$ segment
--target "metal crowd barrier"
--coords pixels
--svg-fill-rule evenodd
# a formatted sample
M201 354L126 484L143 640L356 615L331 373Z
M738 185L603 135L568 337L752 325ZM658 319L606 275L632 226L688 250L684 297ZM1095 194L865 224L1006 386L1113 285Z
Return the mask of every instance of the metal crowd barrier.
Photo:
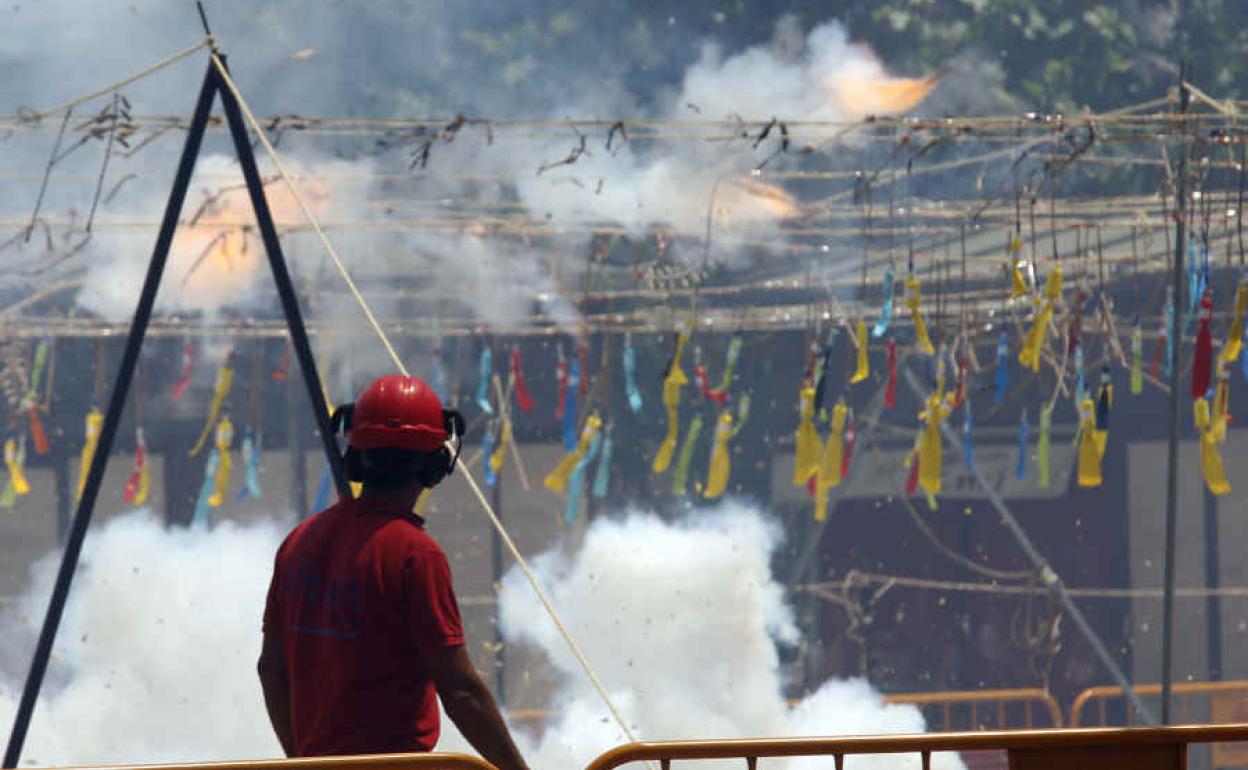
M457 753L410 753L385 755L307 758L150 765L126 765L91 768L93 770L435 770L496 770L493 765L478 757Z
M915 705L922 712L929 731L939 731L1060 727L1064 725L1063 711L1057 700L1049 693L1039 688L1014 688L976 691L952 691L888 694L883 697L886 703ZM510 710L506 715L512 724L532 729L540 729L550 712L539 709Z
M616 747L593 760L585 770L612 770L635 762L658 762L661 770L670 770L674 761L743 759L747 770L757 770L758 761L766 757L831 756L837 770L844 770L845 757L863 755L917 755L924 770L930 770L934 752L999 753L1010 770L1146 770L1186 770L1189 746L1225 742L1248 742L1248 724L1128 728L1054 729L941 733L906 735L639 742ZM115 766L98 770L433 770L496 770L484 760L463 754L431 753L183 764Z
M1232 741L1248 741L1248 724L1220 726L1181 726L1150 728L1111 728L942 733L900 736L644 742L628 744L606 752L590 763L586 770L612 770L634 762L657 761L662 770L670 770L673 761L741 759L748 770L756 770L758 759L774 757L832 756L836 770L843 770L846 755L917 754L924 770L930 770L933 752L1004 752L1011 770L1176 770L1186 770L1188 745Z
M956 730L1057 728L1064 725L1063 713L1060 705L1052 695L1040 688L1017 688L1011 689L890 694L885 696L885 702L914 705L920 709L926 721L928 730L945 732Z
M1233 680L1216 682L1183 682L1172 685L1172 699L1174 719L1179 724L1230 724L1248 722L1248 681ZM1071 706L1071 726L1106 726L1114 724L1134 725L1136 718L1135 711L1127 706L1122 688L1114 686L1102 686L1087 689L1078 695ZM1248 744L1216 743L1211 748L1209 763L1212 768L1248 767ZM1160 684L1144 684L1133 687L1141 699L1159 704L1161 691Z
M1233 680L1214 682L1189 682L1175 683L1172 687L1172 700L1176 721L1181 724L1201 723L1218 724L1248 722L1248 681ZM1118 723L1131 726L1136 718L1133 710L1125 706L1125 696L1122 688L1115 686L1101 686L1087 689L1078 695L1071 706L1071 726L1106 726ZM1133 686L1136 693L1146 699L1161 697L1161 684L1142 684Z

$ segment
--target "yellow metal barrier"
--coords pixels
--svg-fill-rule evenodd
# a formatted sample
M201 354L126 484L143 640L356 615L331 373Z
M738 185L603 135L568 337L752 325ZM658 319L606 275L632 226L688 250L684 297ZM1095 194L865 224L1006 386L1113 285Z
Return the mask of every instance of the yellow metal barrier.
M1235 680L1216 682L1183 682L1172 685L1172 702L1177 723L1184 724L1199 723L1224 724L1248 721L1248 680ZM1132 709L1125 707L1125 694L1120 686L1102 686L1087 689L1078 695L1071 706L1071 726L1106 726L1115 720L1108 710L1111 703L1122 706L1123 722L1128 726L1134 724L1135 715ZM1141 698L1159 698L1162 689L1160 684L1140 684L1133 688ZM1203 712L1193 717L1193 709Z
M306 758L151 765L130 765L94 767L91 770L434 770L496 770L493 765L478 757L456 753L411 753L407 754Z
M1230 724L1248 721L1248 681L1234 680L1218 682L1183 682L1172 685L1173 713L1178 724ZM1071 721L1074 726L1104 726L1112 723L1121 712L1124 724L1132 725L1136 718L1133 710L1126 705L1122 688L1114 686L1101 686L1085 690L1076 697L1071 709ZM1248 745L1219 743L1212 746L1211 765L1215 768L1248 766ZM1144 699L1159 699L1162 687L1158 684L1144 684L1133 687L1137 694ZM1116 707L1113 713L1109 712L1111 703Z
M1185 770L1188 745L1232 741L1248 741L1248 724L1222 726L1182 726L1151 728L1112 728L943 733L901 736L846 737L657 742L632 743L610 750L591 762L586 770L611 770L633 762L658 761L663 770L669 770L674 760L744 759L749 770L755 770L759 758L806 756L833 756L837 770L842 770L847 755L919 754L924 770L930 770L933 752L1005 752L1010 770L1085 770L1092 767L1108 770Z
M1064 726L1062 708L1052 695L1040 688L1017 688L1011 689L890 694L885 696L885 702L914 705L922 711L930 731L998 729L1027 729Z
M1053 696L1038 687L972 691L951 691L889 694L883 697L887 703L914 705L922 711L929 731L979 730L986 729L1027 729L1064 726L1063 710ZM509 710L507 717L511 724L538 730L550 714L546 709Z

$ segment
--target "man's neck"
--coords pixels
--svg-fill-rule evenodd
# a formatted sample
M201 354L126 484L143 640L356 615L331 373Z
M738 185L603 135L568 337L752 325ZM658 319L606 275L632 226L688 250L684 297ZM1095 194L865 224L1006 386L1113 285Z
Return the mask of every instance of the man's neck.
M406 511L411 511L414 507L419 498L423 488L416 485L392 488L379 488L366 486L361 490L360 497L361 501L371 501L393 505L401 508Z

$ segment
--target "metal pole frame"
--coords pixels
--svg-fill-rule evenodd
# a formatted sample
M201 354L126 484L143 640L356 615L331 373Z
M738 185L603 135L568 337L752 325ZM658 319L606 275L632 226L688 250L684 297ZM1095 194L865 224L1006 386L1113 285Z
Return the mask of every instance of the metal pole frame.
M200 90L183 149L104 418L96 451L92 456L83 491L69 531L53 590L32 658L4 756L3 768L17 768L84 542L147 331L173 239L205 133L215 95L220 94L287 322L340 496L350 494L335 440L329 428L329 417L299 307L256 168L255 159L235 101L210 62Z
M1176 183L1176 241L1172 280L1175 311L1167 342L1173 352L1174 362L1170 374L1169 431L1167 451L1167 478L1164 555L1164 594L1163 611L1161 720L1163 724L1170 724L1173 656L1174 601L1176 570L1177 505L1178 483L1178 445L1181 420L1180 366L1178 361L1179 339L1185 303L1186 202L1187 192L1186 180L1188 147L1185 142L1179 159ZM1185 84L1187 68L1184 62L1180 68L1180 116L1187 112L1190 96Z

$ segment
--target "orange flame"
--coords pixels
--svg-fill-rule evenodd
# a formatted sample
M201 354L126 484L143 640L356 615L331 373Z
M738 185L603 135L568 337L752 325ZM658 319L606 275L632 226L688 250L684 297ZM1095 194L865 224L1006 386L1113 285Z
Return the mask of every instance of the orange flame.
M184 310L209 310L226 305L249 289L265 259L262 243L259 238L250 199L245 189L228 189L207 200L193 221L179 231L173 245L171 271L181 285L177 303ZM284 186L273 184L265 189L270 210L276 223L300 221L301 213L293 197ZM315 213L329 202L325 186L302 181L301 191Z
M717 217L725 221L746 222L760 222L790 219L800 215L800 208L795 198L779 187L751 179L734 179L726 182L718 191L716 203Z
M825 90L830 99L845 111L856 117L871 115L887 116L907 113L927 97L944 75L943 71L930 76L919 78L894 77L888 74L874 54L864 47L860 58L852 61L847 67L825 79L824 84Z

